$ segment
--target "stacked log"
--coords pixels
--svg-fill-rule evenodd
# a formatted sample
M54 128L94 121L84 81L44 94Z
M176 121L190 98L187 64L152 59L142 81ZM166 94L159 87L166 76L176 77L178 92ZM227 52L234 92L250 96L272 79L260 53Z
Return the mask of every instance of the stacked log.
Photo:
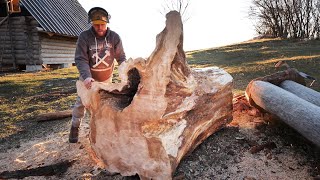
M6 65L17 65L21 64L25 65L32 64L41 64L39 51L40 49L40 39L36 28L38 25L37 21L31 16L20 16L18 17L11 17L2 23L0 27L0 50L1 64Z
M47 34L41 33L41 51L40 49L41 57L41 61L45 64L62 64L67 63L69 64L74 63L76 44L76 38L66 37L59 37L55 36L50 38Z
M290 80L285 80L278 86L285 90L292 93L301 98L307 101L320 107L320 93L312 89L295 82Z
M76 46L76 37L61 36L55 33L54 36L49 36L47 32L44 32L39 29L39 25L37 21L31 16L20 16L18 17L10 17L6 19L0 17L0 21L4 20L0 27L0 65L10 65L14 66L19 65L30 65L53 64L70 64L74 63L74 54Z
M296 69L288 69L288 70L252 80L248 85L246 91L246 96L250 104L251 105L275 115L313 143L320 147L320 93L304 86L305 82Z

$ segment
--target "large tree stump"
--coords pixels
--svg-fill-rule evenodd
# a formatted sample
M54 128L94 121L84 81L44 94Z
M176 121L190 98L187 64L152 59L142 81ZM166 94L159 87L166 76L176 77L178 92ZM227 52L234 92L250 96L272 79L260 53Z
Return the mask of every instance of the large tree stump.
M91 111L90 130L90 136L91 146L97 158L101 160L107 170L127 176L138 174L141 178L158 179L170 179L181 159L214 132L221 128L232 119L232 77L227 73L219 68L213 67L192 70L188 67L183 49L183 28L180 15L176 10L166 14L166 26L162 32L157 35L156 48L147 60L140 58L127 60L119 66L119 75L122 82L109 84L94 82L91 89L87 90L81 81L77 81L77 91L85 106Z

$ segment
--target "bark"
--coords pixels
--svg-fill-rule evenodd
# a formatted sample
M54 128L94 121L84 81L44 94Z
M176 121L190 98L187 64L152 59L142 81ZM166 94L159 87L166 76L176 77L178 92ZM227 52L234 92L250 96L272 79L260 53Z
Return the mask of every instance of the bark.
M303 85L306 85L306 83L303 77L299 75L298 71L296 69L292 68L288 68L288 69L284 71L280 71L276 73L262 77L259 77L255 79L251 80L246 89L245 94L246 97L249 102L250 105L255 107L263 111L260 106L256 105L254 101L253 101L251 97L251 93L249 89L252 89L251 86L253 82L258 81L263 81L268 82L277 86L279 86L283 81L287 80L291 80Z
M250 98L249 102L253 102L257 106L279 117L283 121L290 126L296 130L305 137L316 145L320 147L320 107L305 100L279 87L267 82L257 80L252 82L247 88L246 92Z
M302 85L295 82L294 81L286 80L287 81L283 81L279 86L284 89L307 101L316 105L320 107L320 93L314 90Z
M180 14L175 11L167 13L166 28L157 36L156 47L148 59L139 58L127 60L119 66L119 76L122 82L109 84L94 82L90 90L86 89L81 81L77 81L77 91L84 104L91 112L90 129L90 136L91 147L96 156L108 171L121 173L126 176L138 174L140 178L157 179L171 179L176 168L183 157L213 133L221 128L232 119L232 77L221 69L214 67L199 69L190 69L186 61L183 49L183 29Z

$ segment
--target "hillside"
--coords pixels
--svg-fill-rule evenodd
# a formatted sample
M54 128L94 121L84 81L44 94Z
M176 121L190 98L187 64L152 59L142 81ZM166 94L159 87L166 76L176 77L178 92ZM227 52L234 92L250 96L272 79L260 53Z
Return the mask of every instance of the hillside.
M295 68L314 77L319 80L320 78L320 50L319 52L320 44L320 40L314 40L311 41L295 40L265 39L255 40L216 48L201 50L186 52L188 61L191 67L199 67L216 66L223 68L233 76L235 93L243 93L248 83L253 79L260 76L264 76L286 68L275 69L274 65L281 60L286 61L290 66ZM320 84L318 80L311 88L320 92ZM308 84L312 82L307 80Z

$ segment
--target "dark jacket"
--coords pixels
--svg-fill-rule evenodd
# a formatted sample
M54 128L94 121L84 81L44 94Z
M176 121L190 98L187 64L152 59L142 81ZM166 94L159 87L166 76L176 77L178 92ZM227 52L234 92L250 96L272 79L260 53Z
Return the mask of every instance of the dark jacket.
M120 64L127 59L126 58L122 44L121 38L117 33L113 31L108 28L105 37L100 37L96 36L93 27L81 33L78 38L77 45L75 53L75 63L78 70L80 74L80 79L84 80L89 77L92 77L90 70L96 63L96 55L98 55L98 61L104 57L106 58L103 60L109 63L112 62L116 59L119 65Z

